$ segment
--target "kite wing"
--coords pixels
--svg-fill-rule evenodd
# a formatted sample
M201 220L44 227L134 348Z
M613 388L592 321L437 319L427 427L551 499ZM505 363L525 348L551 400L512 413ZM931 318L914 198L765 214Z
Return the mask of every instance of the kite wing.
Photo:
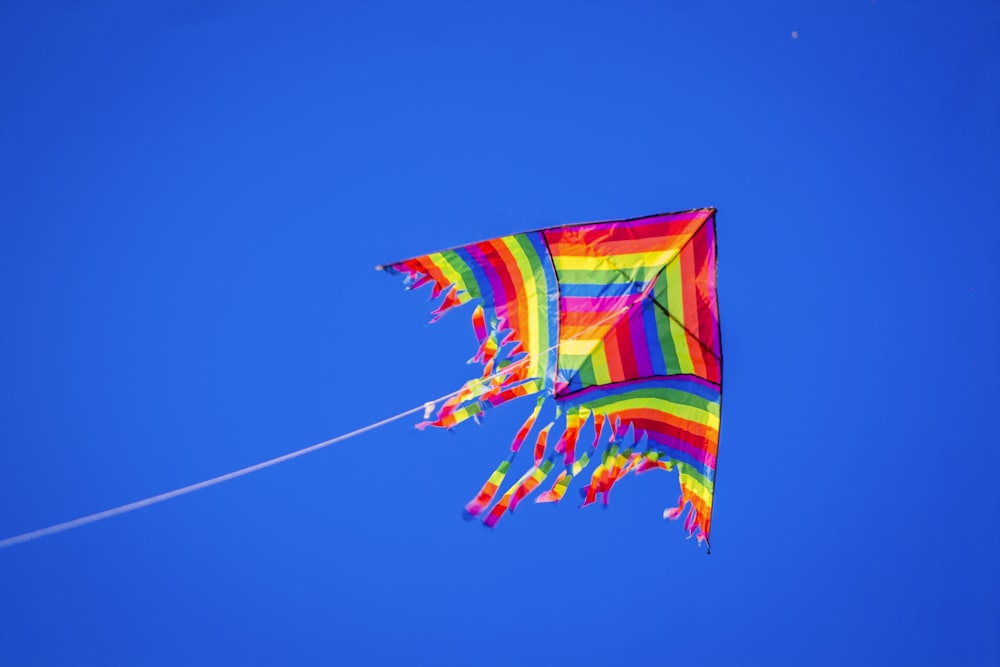
M637 474L656 469L678 472L681 500L663 515L676 520L687 510L684 527L701 541L709 539L721 408L722 357L716 282L715 209L709 208L624 220L568 225L497 238L378 267L404 276L410 290L429 284L437 303L432 322L460 304L477 301L472 318L479 346L472 360L483 364L482 375L467 382L418 426L450 428L514 398L538 394L535 407L513 440L510 457L503 460L465 510L491 527L557 470L552 486L537 497L536 502L560 501L570 484L593 460L597 463L581 493L584 506L599 500L606 505L613 485L630 472ZM546 402L555 403L555 418L536 433L532 466L501 494L499 490ZM593 415L595 438L591 446L578 446L580 430ZM558 422L561 428L550 448L550 434Z

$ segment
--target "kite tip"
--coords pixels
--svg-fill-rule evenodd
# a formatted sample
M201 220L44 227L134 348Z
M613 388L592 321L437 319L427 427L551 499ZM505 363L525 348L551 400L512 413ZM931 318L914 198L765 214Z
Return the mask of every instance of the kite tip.
M380 271L385 269L385 266L380 264L378 265L376 265L375 268L376 271Z

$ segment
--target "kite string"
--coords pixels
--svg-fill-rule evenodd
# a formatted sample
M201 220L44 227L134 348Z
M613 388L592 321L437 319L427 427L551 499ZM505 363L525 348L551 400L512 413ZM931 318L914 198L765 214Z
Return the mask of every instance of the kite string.
M137 501L30 532L0 540L0 550L8 547L72 529L139 509L229 481L316 451L398 420L411 414L424 410L424 406L420 406L317 444L199 482L182 487Z
M202 481L106 510L87 515L82 517L0 540L0 550L19 544L66 531L156 504L247 475L311 453L383 426L418 412L428 411L429 407L459 394L463 389L459 389L432 401L325 441L255 464ZM616 311L610 316L599 321L566 340L574 339L583 335L600 326L628 308L624 308ZM509 373L511 367L479 380L484 383L499 375ZM559 342L538 354L545 355L559 347ZM528 355L511 366L525 362L533 355Z

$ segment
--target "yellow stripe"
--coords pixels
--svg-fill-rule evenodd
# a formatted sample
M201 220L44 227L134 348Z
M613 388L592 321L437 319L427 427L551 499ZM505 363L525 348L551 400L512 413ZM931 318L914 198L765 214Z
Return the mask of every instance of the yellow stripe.
M586 256L558 255L553 258L553 263L557 272L563 270L598 271L603 270L623 270L628 271L640 268L660 267L667 263L677 254L677 250L667 250L648 252L621 254L610 256Z
M428 257L440 270L446 280L451 284L457 285L459 289L468 290L467 286L461 276L452 263L444 253L436 253ZM464 265L459 257L455 256L455 261Z
M670 336L673 343L676 355L679 372L690 374L694 373L694 367L688 343L689 338L683 327L673 320L669 321Z
M526 310L526 331L518 332L525 351L530 355L532 368L530 376L539 377L544 376L547 363L547 355L540 355L544 344L541 334L541 317L543 313L538 300L537 283L529 262L516 240L512 235L500 239L514 258L517 265L521 284L520 293L524 298Z
M613 403L599 405L597 409L603 412L613 413L626 411L632 409L652 409L676 415L681 418L707 427L718 432L720 420L719 416L709 411L692 406L673 402L656 396L650 396L641 398L629 398L618 400ZM710 403L710 407L716 411L718 410L718 404Z
M679 479L682 487L703 501L710 510L712 506L712 493L706 488L694 477L683 473L679 473Z
M593 366L596 384L610 384L611 378L606 356L603 352L603 346L599 352L592 355Z
M601 343L601 339L585 338L575 338L562 341L560 345L560 349L561 355L568 355L588 357L592 354L597 346Z

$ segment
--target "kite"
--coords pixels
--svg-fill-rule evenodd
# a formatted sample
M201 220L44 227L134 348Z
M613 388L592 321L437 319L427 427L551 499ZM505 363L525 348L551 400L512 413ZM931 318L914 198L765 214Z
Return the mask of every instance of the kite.
M485 410L524 396L537 395L536 404L512 442L510 451L465 508L467 518L479 518L490 528L553 475L550 487L539 494L535 502L559 502L575 477L581 477L591 461L596 465L580 492L583 506L598 502L606 506L613 486L629 473L640 474L654 470L677 471L681 495L676 505L664 511L664 518L683 519L688 535L709 543L721 409L722 356L716 280L715 208L704 208L631 219L566 225L501 237L376 267L404 277L408 290L428 285L437 304L432 313L432 323L457 306L477 301L471 317L479 346L469 362L483 364L482 375L470 380L439 405L429 404L419 427L451 428L468 419L480 420ZM547 403L554 403L555 418L537 432L526 472L503 488L515 459ZM594 442L580 443L581 428L593 418Z

